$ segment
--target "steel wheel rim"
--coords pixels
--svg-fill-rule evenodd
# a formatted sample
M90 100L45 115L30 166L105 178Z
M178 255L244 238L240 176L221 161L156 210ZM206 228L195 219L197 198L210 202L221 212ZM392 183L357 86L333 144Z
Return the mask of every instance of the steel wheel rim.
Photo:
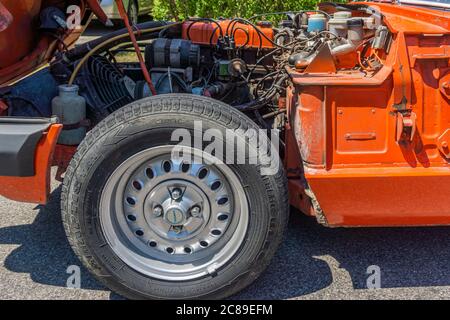
M181 160L174 160L171 156L172 146L161 146L145 150L127 159L111 174L102 191L99 210L100 224L106 240L115 254L131 268L145 275L162 280L179 281L190 280L213 274L232 258L244 240L249 220L248 202L241 183L235 173L227 165L218 163L217 159L197 149L185 148L184 153L203 158L207 164L194 163L188 164ZM175 198L179 193L181 189L181 198Z

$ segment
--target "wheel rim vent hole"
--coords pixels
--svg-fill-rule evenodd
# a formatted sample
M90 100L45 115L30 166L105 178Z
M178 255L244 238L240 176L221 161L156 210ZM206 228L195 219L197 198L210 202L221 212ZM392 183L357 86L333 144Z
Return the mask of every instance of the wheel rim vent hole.
M171 170L172 169L172 165L170 161L164 161L163 166L163 170L167 173L169 173Z
M142 184L138 181L133 181L133 186L136 190L140 191L142 188Z
M228 202L228 198L227 197L223 197L221 198L216 202L220 205L224 205Z
M126 200L129 205L134 206L136 204L136 200L132 197L127 197Z
M216 181L211 185L211 189L214 191L218 190L221 186L222 185L220 181Z
M228 215L226 214L222 214L218 216L218 220L220 221L224 221L228 219Z
M167 249L166 247L166 252L170 254L173 254L175 252L173 248L169 247Z
M152 169L151 168L147 168L146 170L146 174L149 179L153 179L154 177L154 173Z
M222 231L218 229L215 229L211 231L211 234L215 236L220 236L222 233Z
M132 215L128 215L127 217L129 221L135 222L136 220L136 216Z
M183 163L181 167L182 172L187 173L190 169L190 165L187 163Z
M206 176L208 175L208 169L204 168L203 168L199 171L198 175L199 179L203 179L207 177Z
M206 241L200 241L200 246L205 247L206 247L210 244Z
M144 231L142 230L138 230L135 232L137 236L143 236L144 235Z

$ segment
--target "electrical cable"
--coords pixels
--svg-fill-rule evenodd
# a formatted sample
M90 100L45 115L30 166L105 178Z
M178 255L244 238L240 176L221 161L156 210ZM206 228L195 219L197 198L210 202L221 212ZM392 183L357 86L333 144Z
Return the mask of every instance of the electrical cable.
M250 41L250 36L247 30L244 29L240 27L236 27L238 28L234 29L233 34L233 38L235 38L235 35L238 30L239 30L243 31L246 35L246 42L242 45L241 45L237 48L238 50L242 48L246 48L244 47L247 46Z
M276 43L271 39L263 32L261 31L259 27L254 24L250 21L246 19L240 18L236 18L232 20L235 20L244 24L247 24L253 27L255 31L259 34L261 44L262 46L262 41L261 37L265 38L268 42L272 44L273 46L281 48L288 50L289 48L278 44Z

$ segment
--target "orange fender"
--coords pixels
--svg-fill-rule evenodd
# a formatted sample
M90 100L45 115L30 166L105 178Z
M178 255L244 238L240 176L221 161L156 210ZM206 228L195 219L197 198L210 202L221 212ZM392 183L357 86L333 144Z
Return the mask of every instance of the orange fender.
M0 195L15 201L44 204L47 202L50 191L50 169L54 152L58 137L62 128L62 124L52 124L43 136L36 147L35 156L35 175L31 177L0 177Z

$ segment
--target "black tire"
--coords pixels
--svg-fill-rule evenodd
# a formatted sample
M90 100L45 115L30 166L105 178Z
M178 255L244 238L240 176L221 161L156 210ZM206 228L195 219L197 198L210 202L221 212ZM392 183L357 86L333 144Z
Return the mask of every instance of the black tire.
M128 9L128 15L130 22L131 25L137 25L139 22L139 8L137 3L135 0L131 0L133 1L130 1Z
M246 116L227 105L209 98L182 94L173 94L154 97L138 101L119 110L109 116L93 129L79 147L66 173L62 194L62 218L68 238L73 249L82 262L101 282L114 291L128 298L144 299L221 299L234 294L251 284L265 270L279 245L285 232L288 219L288 194L285 174L280 161L276 175L262 175L260 165L229 165L243 185L249 205L249 221L245 237L239 249L227 264L223 266L213 275L189 281L173 282L150 278L132 269L116 256L105 239L99 220L98 206L101 190L112 170L128 157L146 148L168 143L166 134L174 128L192 128L194 121L203 120L204 131L209 127L221 130L230 129L258 129L257 125Z

